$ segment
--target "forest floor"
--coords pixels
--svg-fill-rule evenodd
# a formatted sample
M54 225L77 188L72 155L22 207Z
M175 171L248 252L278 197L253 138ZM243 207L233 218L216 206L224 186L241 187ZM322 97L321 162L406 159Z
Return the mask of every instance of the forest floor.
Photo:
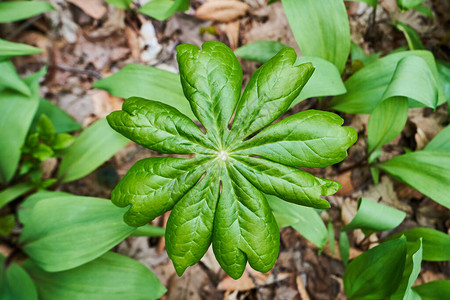
M197 0L191 1L191 7L186 13L177 13L165 22L156 21L135 12L117 9L99 0L73 0L63 1L51 0L57 11L47 13L42 17L34 18L24 26L7 28L10 39L47 49L41 54L13 59L22 76L31 73L46 65L50 67L41 87L41 96L58 105L85 126L121 107L123 100L91 87L93 83L116 72L128 64L144 64L177 72L176 46L181 43L190 43L199 46L207 40L219 40L234 49L242 45L261 40L281 41L299 51L280 2L267 6L264 0L246 0L248 9L244 16L223 22L203 21L196 17L196 11L205 1ZM283 228L281 232L281 247L278 260L273 270L265 274L255 272L249 266L242 278L235 282L222 271L210 249L200 263L188 269L182 277L178 277L166 253L163 238L130 237L117 247L117 251L137 259L153 270L169 291L162 299L284 299L345 299L342 281L344 266L340 259L338 245L333 254L328 244L320 255L316 247L292 228ZM342 224L347 224L355 214L358 199L362 197L376 200L407 212L407 218L396 231L422 226L434 228L448 233L450 228L449 211L408 186L382 174L379 185L374 185L368 169L355 167L366 156L368 115L341 114L347 124L358 131L360 139L349 151L348 157L341 164L321 170L309 170L315 174L341 182L344 186L336 195L328 197L333 207L321 215L325 222L331 220L337 234ZM415 12L400 13L394 0L383 0L377 10L375 23L369 21L374 9L361 2L346 2L350 23L352 40L363 48L368 55L380 51L384 54L406 44L405 36L386 21L394 15L418 31L426 48L431 50L438 59L450 60L448 41L450 22L450 3L445 1L425 1L435 14L435 19L428 19ZM112 189L118 181L136 161L146 157L161 155L131 143L92 174L80 180L63 185L61 189L74 194L109 198ZM419 150L447 124L447 107L442 107L434 111L427 109L411 109L406 127L397 139L385 147L385 155L391 157L401 153L403 146ZM350 237L351 258L376 245L378 241L391 232L366 237L357 229ZM419 282L450 278L450 263L423 262ZM292 108L287 114L312 108L325 109L326 102L309 99ZM260 64L241 59L245 84ZM153 225L164 226L168 218L168 213L153 221ZM49 173L56 172L49 165ZM447 45L441 43L447 39Z

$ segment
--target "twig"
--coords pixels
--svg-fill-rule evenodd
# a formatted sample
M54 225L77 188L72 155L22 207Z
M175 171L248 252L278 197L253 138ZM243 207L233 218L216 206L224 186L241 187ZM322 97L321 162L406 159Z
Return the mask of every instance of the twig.
M102 79L102 77L98 72L84 69L80 69L71 67L56 65L51 65L50 67L63 71L77 73L85 74L88 75L93 76L98 79Z
M255 286L256 289L260 297L260 300L265 300L265 298L257 281L254 277L250 272L246 270L247 273Z
M23 31L29 26L31 25L39 19L42 15L38 15L29 19L15 29L14 31L7 35L5 39L7 40L11 40L12 39Z

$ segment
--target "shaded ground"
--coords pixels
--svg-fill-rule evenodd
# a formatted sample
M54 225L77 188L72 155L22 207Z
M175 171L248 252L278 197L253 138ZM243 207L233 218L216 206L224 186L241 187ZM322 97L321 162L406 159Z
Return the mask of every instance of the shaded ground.
M36 18L20 28L16 25L5 28L6 36L17 42L23 42L46 49L45 54L16 58L14 62L22 74L32 73L44 65L49 65L49 71L41 87L42 96L60 106L85 126L121 107L122 100L99 90L90 87L99 77L105 77L131 63L148 64L176 72L175 48L178 43L192 43L199 46L206 40L219 40L234 48L257 40L277 40L292 46L300 53L280 3L266 7L263 0L246 0L250 7L244 17L225 22L202 21L195 17L195 11L204 1L191 1L191 9L185 13L178 13L165 22L153 21L132 11L125 12L106 5L101 1L89 1L90 5L84 7L81 0L64 2L51 0L59 11L48 13L42 18ZM344 299L342 280L344 269L337 252L332 254L328 246L320 256L317 249L293 229L287 228L281 230L281 251L274 269L265 275L249 269L239 281L231 280L220 268L210 250L198 265L188 269L180 279L164 251L164 238L130 238L117 247L117 251L132 256L151 268L168 289L165 299ZM339 165L321 170L309 170L317 175L342 182L343 188L339 194L328 198L333 207L322 216L325 221L332 220L337 234L342 223L347 224L356 212L356 203L361 196L377 200L407 212L407 218L397 231L420 226L433 227L448 233L450 226L450 216L447 210L406 185L395 182L384 174L379 185L374 186L367 168L346 169L359 163L365 157L368 115L343 115L346 124L355 128L359 132L360 140L350 149L348 158ZM423 44L440 59L450 60L448 43L449 19L450 3L445 1L426 1L437 16L433 21L410 11L400 16L394 1L381 1L375 23L368 22L373 10L363 3L351 2L347 4L353 41L361 45L367 54L381 51L385 54L394 49L406 44L405 37L387 22L392 15L411 26L421 34ZM76 194L108 198L115 184L137 160L158 154L131 143L94 173L78 181L62 186L62 190ZM385 147L385 159L403 152L401 145L420 150L447 123L446 106L434 112L427 109L410 109L408 124L400 137ZM423 282L450 277L449 263L425 263L418 281ZM367 238L358 230L350 238L353 256L377 244L381 237L374 235ZM301 103L286 114L312 108L324 109L326 103L311 99ZM245 85L259 64L241 60ZM168 218L168 214L155 219L154 224L164 226Z

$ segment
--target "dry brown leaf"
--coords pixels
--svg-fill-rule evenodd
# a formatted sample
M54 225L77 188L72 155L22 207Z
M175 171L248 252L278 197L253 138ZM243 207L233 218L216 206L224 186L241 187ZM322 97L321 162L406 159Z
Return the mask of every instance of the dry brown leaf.
M258 284L259 286L263 286L271 284L275 282L275 279L271 271L265 273L261 273L254 270L248 267L244 273L243 273L242 277L237 280L232 279L231 277L227 276L218 284L217 289L223 291L231 291L235 290L244 291L250 290L255 288L255 285L252 279L249 275L249 273L251 274ZM277 280L281 281L292 275L289 273L277 273Z
M225 23L230 22L235 20L239 17L244 16L249 8L248 4L235 0L218 0L216 1L210 1L205 3L198 8L195 13L196 17L203 20L208 20L221 22Z
M131 51L131 56L136 59L140 58L141 53L140 48L138 35L131 27L127 26L126 26L124 30L127 40L128 46Z
M310 300L310 298L303 282L300 276L301 275L297 275L296 279L297 289L301 300Z
M67 0L67 2L69 2L73 4L78 7L89 16L95 19L101 19L105 14L107 10L105 6L104 5L104 1L100 0Z
M351 177L352 173L351 171L348 171L338 176L337 181L342 184L342 188L336 193L337 196L341 196L346 195L352 192L353 192L354 188Z
M182 277L178 277L175 273L169 281L167 287L168 291L167 296L167 300L177 300L181 299L198 300L202 300L201 292L210 282L207 275L202 271L201 267L197 264L187 269Z
M240 21L238 19L237 21L228 23L225 28L225 31L230 44L230 47L233 51L237 49L239 40Z

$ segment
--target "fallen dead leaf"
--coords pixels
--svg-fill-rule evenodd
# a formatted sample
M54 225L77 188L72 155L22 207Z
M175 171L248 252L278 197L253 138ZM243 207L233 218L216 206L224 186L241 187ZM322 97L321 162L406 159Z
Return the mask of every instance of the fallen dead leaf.
M102 18L105 14L107 10L105 6L104 5L104 1L100 0L67 0L67 2L69 2L73 4L78 7L89 16L97 20Z
M303 282L300 276L301 275L297 275L296 279L297 289L301 300L310 300L310 298Z
M218 285L216 289L223 291L231 291L235 290L244 291L250 290L256 288L255 284L249 274L250 273L257 282L259 286L263 286L271 284L275 282L275 278L272 273L272 271L265 273L261 273L254 270L248 267L241 277L237 281L227 275ZM277 280L280 281L285 279L293 275L289 273L277 273Z
M341 196L346 195L352 192L353 192L354 188L351 177L352 173L353 172L348 171L338 176L337 181L342 184L342 188L336 193L337 196Z
M124 30L125 35L127 39L128 46L131 51L131 55L134 59L138 59L140 56L141 51L140 48L138 34L131 28L132 27L126 26Z
M177 300L181 299L198 300L202 299L201 293L204 287L210 283L208 277L198 264L187 269L182 277L178 277L175 273L169 281L167 287L168 291L167 296L167 300Z
M195 15L198 18L204 20L216 21L225 23L233 21L240 17L245 15L250 7L247 4L236 0L218 0L216 1L209 1L203 4L196 10Z
M237 49L239 40L240 21L238 19L237 21L231 22L226 25L225 30L227 37L229 41L230 47L233 51Z

